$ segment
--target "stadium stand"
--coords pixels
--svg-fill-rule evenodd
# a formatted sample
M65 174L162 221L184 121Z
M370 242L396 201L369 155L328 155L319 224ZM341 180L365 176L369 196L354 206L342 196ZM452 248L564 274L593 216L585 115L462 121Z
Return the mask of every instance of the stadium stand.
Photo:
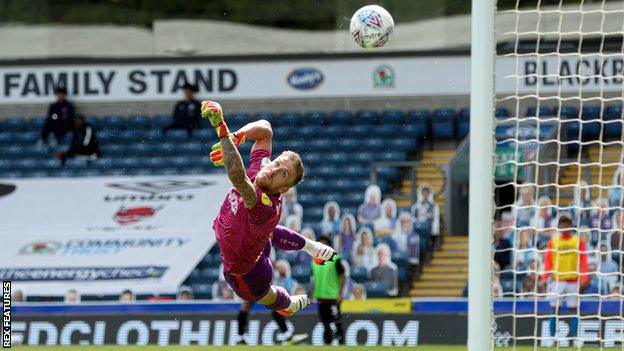
M379 112L367 110L354 113L347 111L273 114L269 112L254 114L236 113L229 117L231 129L236 129L253 120L261 118L269 120L274 126L274 154L290 148L302 154L306 169L306 180L298 186L298 200L304 209L303 227L317 229L323 214L323 206L328 201L337 201L343 213L356 214L358 205L364 201L364 190L371 184L369 164L373 161L401 161L416 159L441 166L422 166L416 182L433 184L437 205L444 209L442 168L454 153L449 150L421 150L421 142L435 138L459 141L468 134L469 111L446 108L433 111L420 109L410 111L388 110ZM97 127L103 158L90 162L72 159L63 169L47 147L36 145L43 118L10 117L0 120L0 177L73 177L107 175L150 175L201 174L222 172L211 164L207 151L215 141L205 124L189 137L186 131L171 130L165 137L161 129L172 121L168 115L148 116L127 116L88 117L88 122ZM405 252L394 252L392 260L397 267L403 294L408 292L413 296L440 295L440 288L448 288L446 295L457 296L466 279L466 241L464 237L449 240L424 271L420 280L412 285ZM602 117L603 110L594 106L586 106L580 111L573 107L564 107L559 111L547 107L529 108L525 115L547 118L561 114L563 120L580 117L582 122L562 123L563 133L574 139L580 131L579 124L583 122L582 137L596 138L602 131L593 127L592 120ZM219 280L219 255L215 246L204 258L184 282L192 288L195 298L212 298L212 285ZM391 189L406 193L410 186L397 168L379 168L377 183L385 195ZM386 296L384 283L369 281L367 269L351 267L350 277L355 282L364 284L369 297ZM605 119L614 121L606 124L602 133L605 138L620 136L622 128L620 104L604 107ZM293 266L293 277L304 286L309 286L309 267L297 263L294 255L283 255ZM561 183L568 184L577 178L577 169L570 167L562 172ZM505 139L511 128L500 124L495 132L499 140ZM502 291L519 290L518 286L510 286L509 279L501 276ZM510 115L506 108L497 108L496 115L502 122ZM540 125L540 134L546 136L553 127L552 122ZM602 174L602 182L607 185L616 170L609 170ZM247 163L251 142L241 146L241 153ZM398 209L409 210L411 203L399 200ZM590 147L585 157L594 158L599 150ZM69 141L68 136L57 148L64 149ZM562 203L570 198L562 193ZM106 297L87 297L96 300Z

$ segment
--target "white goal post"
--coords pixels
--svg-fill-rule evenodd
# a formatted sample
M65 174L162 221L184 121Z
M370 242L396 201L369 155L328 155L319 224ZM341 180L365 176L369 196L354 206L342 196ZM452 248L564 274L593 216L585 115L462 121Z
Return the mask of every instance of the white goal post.
M469 210L469 255L468 294L469 298L468 315L468 351L492 350L492 294L491 283L492 267L491 263L492 251L492 218L494 211L493 197L494 113L494 74L495 40L494 24L495 0L472 0L471 22L472 29L471 54L470 141Z

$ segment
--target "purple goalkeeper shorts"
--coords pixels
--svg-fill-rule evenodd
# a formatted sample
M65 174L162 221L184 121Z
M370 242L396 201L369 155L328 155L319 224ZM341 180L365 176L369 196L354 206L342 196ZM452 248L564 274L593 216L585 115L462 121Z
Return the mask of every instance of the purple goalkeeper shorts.
M270 259L268 255L270 254L270 244L267 244L267 247L251 271L243 275L234 275L226 271L224 272L224 276L227 282L238 296L247 301L256 301L264 297L269 291L271 286L274 273L273 267Z

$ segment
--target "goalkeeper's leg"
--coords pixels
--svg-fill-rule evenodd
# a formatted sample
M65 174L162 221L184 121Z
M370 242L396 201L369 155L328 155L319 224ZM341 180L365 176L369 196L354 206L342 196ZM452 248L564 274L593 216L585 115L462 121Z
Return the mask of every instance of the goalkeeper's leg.
M302 250L306 252L312 257L321 261L327 261L331 259L336 252L331 247L316 241L310 240L295 231L283 226L278 225L274 230L271 240L271 244L275 247L282 250Z

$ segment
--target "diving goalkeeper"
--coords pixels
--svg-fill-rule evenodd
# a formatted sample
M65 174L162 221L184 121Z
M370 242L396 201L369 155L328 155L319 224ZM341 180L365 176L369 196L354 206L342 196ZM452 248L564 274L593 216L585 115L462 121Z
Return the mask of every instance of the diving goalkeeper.
M270 161L272 144L272 130L269 121L262 120L250 123L233 134L228 130L221 107L217 102L203 101L201 108L202 117L208 119L221 140L212 147L211 160L217 166L223 166L233 186L223 203L213 225L224 268L224 277L237 295L247 301L256 301L285 316L291 315L309 304L307 295L290 296L284 288L272 285L273 269L270 257L271 245L283 250L304 250L316 260L322 262L331 260L335 252L329 246L309 240L297 233L285 227L277 226L281 213L281 195L302 180L304 171L302 160L296 152L285 151L274 160ZM246 172L237 146L247 139L254 140L250 155L250 166Z

